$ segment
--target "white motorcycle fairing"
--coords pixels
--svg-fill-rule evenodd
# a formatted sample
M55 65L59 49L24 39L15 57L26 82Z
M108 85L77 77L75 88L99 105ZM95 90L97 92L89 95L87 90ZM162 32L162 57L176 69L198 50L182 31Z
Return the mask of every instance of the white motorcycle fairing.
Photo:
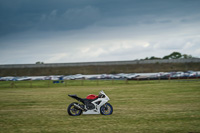
M83 110L83 114L100 114L100 107L106 103L110 100L108 96L102 91L100 92L103 93L105 96L105 98L99 98L91 102L93 105L94 103L95 109L84 111ZM101 103L99 105L96 103Z

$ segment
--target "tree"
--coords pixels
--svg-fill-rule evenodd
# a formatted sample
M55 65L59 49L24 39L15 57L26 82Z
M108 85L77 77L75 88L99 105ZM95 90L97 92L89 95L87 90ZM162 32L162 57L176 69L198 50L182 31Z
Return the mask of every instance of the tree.
M153 56L149 58L150 60L161 59L161 58Z
M184 59L195 58L191 56L193 55L191 55L184 54L182 55Z
M182 54L178 52L174 52L169 55L171 59L178 59L182 57Z
M35 64L44 64L44 62L37 61Z
M164 56L163 59L169 59L171 57L168 55L166 56Z
M177 59L182 58L182 54L178 52L174 52L169 55L164 56L163 59Z

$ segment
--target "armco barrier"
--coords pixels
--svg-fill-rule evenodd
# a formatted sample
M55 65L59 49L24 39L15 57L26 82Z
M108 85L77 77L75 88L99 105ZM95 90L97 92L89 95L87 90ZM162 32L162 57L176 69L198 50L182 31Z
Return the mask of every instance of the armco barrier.
M114 61L96 62L88 62L70 63L54 63L36 64L12 64L0 65L0 69L13 68L37 68L54 67L66 67L83 66L100 66L117 65L123 65L140 64L146 64L163 63L189 63L193 62L194 63L198 63L200 62L200 58L194 58L192 59L173 59L153 60L141 60L123 61Z

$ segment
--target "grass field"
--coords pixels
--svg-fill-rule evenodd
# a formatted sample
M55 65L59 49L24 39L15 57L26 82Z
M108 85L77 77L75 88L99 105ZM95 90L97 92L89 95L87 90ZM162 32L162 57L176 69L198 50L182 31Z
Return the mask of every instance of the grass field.
M83 86L70 85L72 86L48 87L42 86L38 88L37 86L29 87L24 87L23 84L30 85L29 80L16 88L3 87L6 82L0 82L0 132L3 133L46 133L50 132L55 133L93 132L98 133L112 132L127 133L127 132L134 133L161 133L165 132L170 133L175 133L179 132L184 133L196 133L200 132L200 81L186 82L162 82L154 81L130 82L126 84L121 81L117 81L113 84L105 82L101 82L98 86L97 83L87 85L85 82ZM66 95L71 94L76 94L81 97L85 97L89 94L97 94L101 89L110 97L111 101L109 101L113 106L114 111L112 115L108 116L98 115L83 115L76 117L69 116L67 113L67 106L74 100ZM81 85L81 81L77 83Z

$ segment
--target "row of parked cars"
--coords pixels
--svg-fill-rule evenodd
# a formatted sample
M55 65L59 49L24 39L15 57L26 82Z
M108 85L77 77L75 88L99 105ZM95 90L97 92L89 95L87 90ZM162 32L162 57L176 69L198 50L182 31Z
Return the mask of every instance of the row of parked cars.
M165 79L179 79L196 78L200 78L200 71L191 71L183 72L179 71L181 72L167 72L149 73L128 73L110 74L101 74L85 75L81 74L71 75L60 75L42 76L32 76L14 77L12 76L0 77L0 81L16 81L33 80L72 80L85 79L89 80L102 79L112 79L121 80L125 79L132 80L145 80L150 79L148 80Z

